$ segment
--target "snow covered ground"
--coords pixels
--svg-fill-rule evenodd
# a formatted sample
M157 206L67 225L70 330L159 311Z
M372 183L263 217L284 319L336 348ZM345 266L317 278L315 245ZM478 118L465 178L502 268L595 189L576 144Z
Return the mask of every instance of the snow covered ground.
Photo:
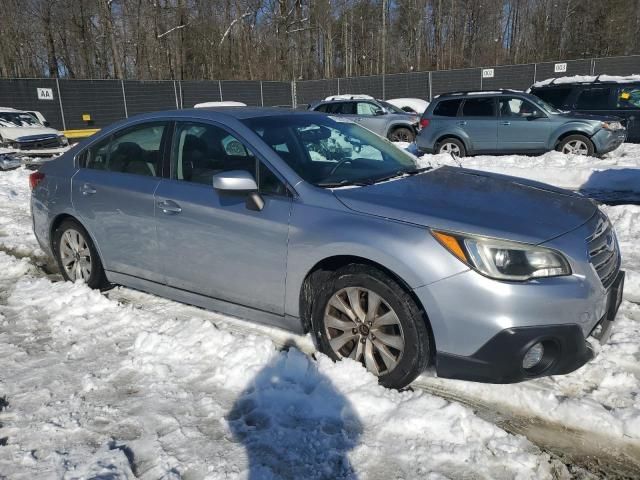
M592 443L607 445L621 463L640 468L640 286L640 268L640 206L627 205L604 207L616 227L629 277L624 301L610 340L591 363L571 375L502 386L439 379L429 372L415 382L414 391L399 392L382 389L362 367L348 360L336 365L318 353L314 360L292 347L285 351L277 347L287 343L312 353L310 340L123 288L101 294L82 285L61 282L34 266L47 261L31 232L27 170L0 172L0 452L0 478L293 478L569 478L576 474L523 437L508 433L450 398L520 419L541 419L576 434L576 452ZM586 160L549 154L539 157L480 157L461 160L465 166L519 175L573 188L584 185L575 171L636 170L640 161L640 147L627 145L604 160ZM447 163L450 159L426 155L420 162ZM629 191L640 191L640 183L628 182ZM555 176L538 178L551 168L557 168ZM522 432L541 440L523 426Z

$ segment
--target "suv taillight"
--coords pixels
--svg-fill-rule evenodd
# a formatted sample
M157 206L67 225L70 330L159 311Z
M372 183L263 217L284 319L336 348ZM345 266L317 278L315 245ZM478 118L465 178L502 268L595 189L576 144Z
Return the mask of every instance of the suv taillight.
M29 183L31 190L34 190L41 181L45 178L45 174L41 172L34 172L29 175Z
M420 120L420 124L421 128L425 128L429 126L431 120L423 118Z

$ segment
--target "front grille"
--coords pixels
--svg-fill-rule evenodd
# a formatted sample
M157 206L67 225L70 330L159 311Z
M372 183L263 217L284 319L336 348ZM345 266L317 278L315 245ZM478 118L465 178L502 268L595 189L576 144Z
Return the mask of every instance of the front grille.
M589 260L595 269L604 287L607 288L612 284L616 277L620 266L620 257L616 240L615 235L610 222L604 214L600 213L595 230L592 235L587 238Z
M38 138L30 139L21 138L17 142L19 150L35 150L52 148L56 148L61 146L60 139L56 136L49 137Z

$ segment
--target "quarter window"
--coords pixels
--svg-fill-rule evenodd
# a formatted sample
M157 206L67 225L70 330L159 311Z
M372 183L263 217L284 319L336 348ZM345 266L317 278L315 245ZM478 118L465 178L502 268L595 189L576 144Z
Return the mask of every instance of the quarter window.
M611 90L611 88L589 88L581 91L578 97L576 108L582 110L604 110L609 109L609 101Z
M83 155L85 168L103 170L114 172L127 173L148 176L161 176L162 141L166 130L167 124L163 122L138 125L122 132L118 132L112 137L105 139L90 147Z
M367 102L357 102L357 114L367 116L374 116L378 114L381 110L381 108L371 103Z
M463 108L463 116L487 117L491 116L495 116L495 112L494 108L495 103L493 98L474 98L465 100Z
M438 103L433 112L433 115L440 116L453 117L457 116L457 112L462 101L460 98L455 100L445 100Z
M568 98L571 93L572 88L543 88L541 89L536 89L532 91L532 94L536 96L557 108L562 107L566 103Z

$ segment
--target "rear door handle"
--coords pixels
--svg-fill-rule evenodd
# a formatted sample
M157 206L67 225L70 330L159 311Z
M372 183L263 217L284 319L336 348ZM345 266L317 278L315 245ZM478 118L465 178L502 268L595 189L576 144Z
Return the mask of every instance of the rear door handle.
M182 211L181 207L175 202L171 200L165 200L157 202L158 208L161 209L163 213L168 214L176 214Z
M83 195L87 196L88 195L92 195L98 192L97 191L92 185L86 183L81 186L80 190L82 194Z
M467 124L467 122L465 121L458 121L458 123L457 121L458 125L462 126L466 126Z
M502 125L511 125L511 122L509 121L504 121L503 120Z

